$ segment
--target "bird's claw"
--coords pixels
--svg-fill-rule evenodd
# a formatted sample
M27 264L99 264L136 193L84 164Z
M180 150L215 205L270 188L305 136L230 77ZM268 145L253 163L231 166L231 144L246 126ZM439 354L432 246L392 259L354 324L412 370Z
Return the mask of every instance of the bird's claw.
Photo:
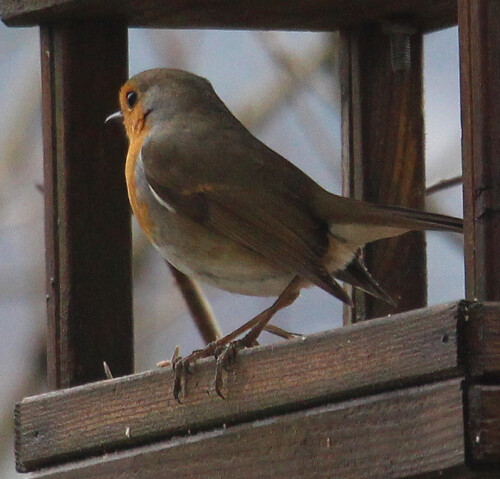
M244 341L233 341L224 345L216 345L212 343L203 349L193 351L190 355L183 357L179 355L179 347L176 348L171 360L158 363L163 367L170 365L174 373L173 395L176 401L181 402L180 398L186 394L186 375L191 373L191 366L199 359L212 356L216 358L216 363L214 379L214 389L218 396L224 399L225 398L222 392L223 382L223 369L227 370L230 365L234 363L238 351L245 347Z
M180 403L180 395L181 391L185 396L186 382L186 375L192 373L191 366L199 357L205 357L199 353L203 353L203 350L196 350L185 358L174 353L174 357L172 358L171 365L174 372L174 378L173 395L176 400Z
M157 367L163 368L167 367L171 367L174 373L173 397L180 403L180 394L183 389L185 390L185 382L186 384L185 374L190 373L190 365L194 360L193 356L200 351L195 351L184 359L180 354L180 346L176 346L173 354L171 360L165 360L157 363Z
M236 356L238 351L246 346L240 341L233 341L222 347L217 353L216 356L216 364L214 382L214 388L217 395L223 399L226 399L222 392L223 382L223 378L222 374L224 369L228 372L228 367L234 363Z
M180 403L180 394L183 389L185 394L185 388L186 380L185 376L186 372L184 360L181 358L172 363L172 368L174 372L174 376L173 395L176 401Z

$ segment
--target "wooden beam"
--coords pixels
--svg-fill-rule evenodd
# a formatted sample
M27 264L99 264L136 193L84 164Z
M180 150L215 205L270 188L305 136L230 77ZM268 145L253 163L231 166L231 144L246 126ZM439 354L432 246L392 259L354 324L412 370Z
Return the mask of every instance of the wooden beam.
M494 380L498 381L500 377L500 303L469 303L463 302L462 314L465 319L464 336L465 341L462 353L466 354L467 375L475 380L480 379L489 381Z
M389 392L380 395L317 407L294 413L231 427L226 427L133 450L36 474L34 478L39 479L100 478L98 479L175 477L179 479L197 477L210 478L231 477L257 478L268 477L279 478L298 477L368 479L406 477L461 466L465 464L461 380L454 379L432 385Z
M458 335L461 311L456 303L402 314L268 346L242 351L230 371L224 378L224 401L213 392L214 361L209 359L196 364L193 373L187 377L187 392L180 405L172 396L173 374L171 370L157 370L25 399L16 406L16 444L17 466L22 471L31 470L59 461L96 454L153 441L159 439L270 416L277 413L286 412L340 398L350 397L462 374L463 370L458 357Z
M104 121L107 115L117 109L117 91L127 76L127 31L124 23L113 21L88 21L41 27L41 36L44 155L44 174L48 325L48 375L50 388L68 387L104 378L103 361L107 362L114 374L118 376L131 373L133 369L133 340L131 286L131 247L130 216L123 171L126 152L123 134L119 127L105 126Z
M468 414L468 441L472 460L477 464L495 464L500 467L500 386L496 385L474 385L469 389L468 394L469 405Z
M467 297L471 299L476 298L482 301L496 301L500 299L500 132L498 125L500 114L500 3L496 0L459 0L459 28L462 116L462 145L464 186L466 285Z
M312 2L308 0L282 0L270 2L266 0L243 1L197 0L174 0L167 2L160 2L156 0L123 0L119 1L101 0L28 0L21 2L17 0L0 0L0 14L5 24L21 26L36 25L49 22L105 17L121 18L131 27L200 28L224 28L318 30L330 31L341 28L349 28L365 23L400 17L411 17L420 30L443 28L456 23L456 0L319 0Z
M343 144L344 194L375 203L398 205L422 209L425 205L425 172L424 149L422 72L422 35L414 33L407 36L410 56L408 65L397 65L392 42L397 40L397 32L412 31L413 25L388 24L384 27L379 25L371 25L352 31L344 31L341 35L342 136ZM374 277L398 304L394 307L355 289L354 294L356 307L345 311L346 323L382 316L425 306L427 301L427 286L425 237L423 232L413 232L400 237L376 242L366 247L364 251L365 263Z

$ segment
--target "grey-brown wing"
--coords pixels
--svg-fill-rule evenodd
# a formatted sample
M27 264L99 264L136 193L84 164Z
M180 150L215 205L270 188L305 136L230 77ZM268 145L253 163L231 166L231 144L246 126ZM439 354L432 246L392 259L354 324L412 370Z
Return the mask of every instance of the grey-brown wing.
M230 238L264 257L286 271L300 275L350 305L351 299L321 263L328 247L328 226L310 211L307 202L301 202L296 190L289 191L278 184L273 187L273 178L258 159L244 157L253 153L252 148L246 152L240 150L238 146L231 164L227 156L232 147L230 141L225 151L219 154L220 161L214 160L216 140L204 146L199 144L189 148L189 157L185 157L187 149L179 148L178 144L165 147L156 143L153 137L144 143L141 154L146 176L155 193L178 211L211 230ZM248 168L244 175L238 169L238 161L246 161Z

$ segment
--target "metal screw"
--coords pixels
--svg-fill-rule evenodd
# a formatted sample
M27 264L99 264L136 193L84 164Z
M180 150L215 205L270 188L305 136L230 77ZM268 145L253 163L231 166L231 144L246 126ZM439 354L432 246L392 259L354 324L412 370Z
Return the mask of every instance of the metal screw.
M383 24L383 31L390 36L391 56L391 63L393 71L409 71L411 64L411 42L410 44L411 34L416 33L416 29L408 24L387 22Z

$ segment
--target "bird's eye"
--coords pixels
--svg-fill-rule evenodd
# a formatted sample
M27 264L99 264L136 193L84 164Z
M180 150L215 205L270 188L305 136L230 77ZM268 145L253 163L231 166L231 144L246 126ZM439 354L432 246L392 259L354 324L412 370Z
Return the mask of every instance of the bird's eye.
M138 98L137 92L133 91L129 91L126 95L127 104L130 110L136 105Z

